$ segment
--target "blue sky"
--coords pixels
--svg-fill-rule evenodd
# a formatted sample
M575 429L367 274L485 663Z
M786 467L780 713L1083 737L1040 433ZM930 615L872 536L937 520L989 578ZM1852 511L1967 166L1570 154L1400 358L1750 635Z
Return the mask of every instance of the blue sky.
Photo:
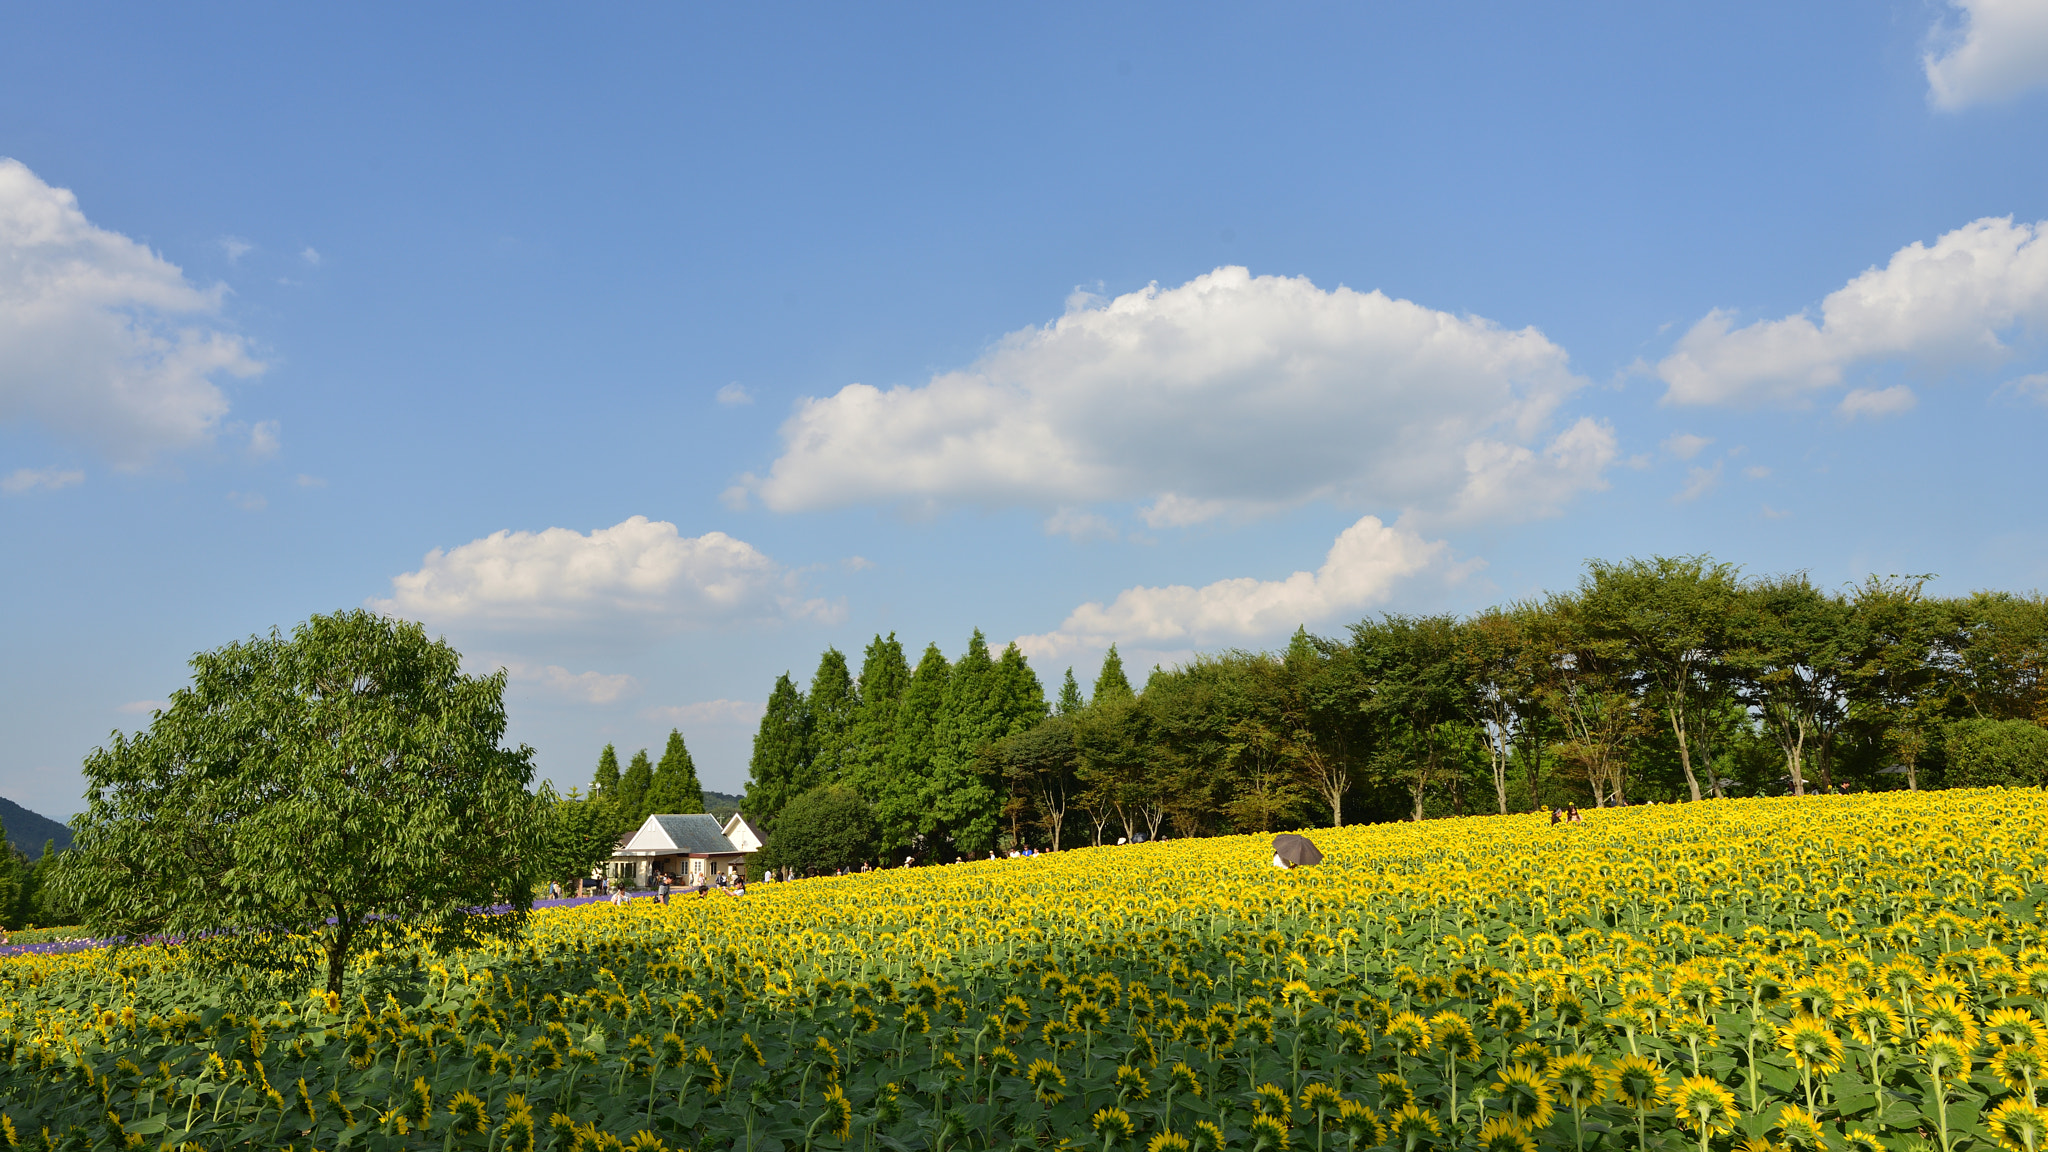
M513 731L559 784L584 783L602 743L653 747L680 725L710 787L738 790L758 709L775 675L887 631L958 654L972 629L1023 643L1048 686L1071 664L1087 679L1111 640L1139 667L1391 611L1464 610L1571 584L1586 557L1706 551L1756 572L1804 569L1829 585L1875 573L1938 573L1941 591L2040 587L2048 561L2038 495L2048 404L2048 2L1973 0L1966 4L1138 6L488 9L18 6L0 19L0 629L0 793L60 818L79 808L81 757L183 683L190 654L323 611L368 604L424 620L482 668L508 667Z

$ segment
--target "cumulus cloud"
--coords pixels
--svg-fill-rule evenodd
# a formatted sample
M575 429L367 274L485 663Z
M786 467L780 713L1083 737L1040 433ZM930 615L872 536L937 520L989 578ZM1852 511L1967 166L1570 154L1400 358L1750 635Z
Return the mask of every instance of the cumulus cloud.
M582 703L597 704L610 704L639 691L639 683L633 676L626 674L608 674L592 671L574 673L559 665L537 665L519 662L507 662L504 666L511 683L533 688L547 694Z
M420 569L393 578L393 596L369 602L378 611L440 624L472 624L500 627L548 627L609 622L683 626L768 618L837 619L839 606L800 596L795 576L745 542L719 532L684 538L674 524L636 515L616 525L585 534L561 527L535 532L505 530L451 549L428 552Z
M1847 393L1839 404L1837 410L1843 417L1880 417L1911 411L1917 404L1917 397L1906 385L1895 385L1880 390L1854 389Z
M1319 498L1454 516L1513 518L1547 514L1572 493L1596 487L1612 455L1612 432L1583 420L1553 437L1551 424L1561 402L1583 385L1563 350L1533 328L1514 331L1383 295L1224 267L1174 288L1151 287L1108 300L1078 295L1058 320L1007 335L972 364L913 387L848 386L831 396L804 400L782 429L784 449L765 476L745 478L741 487L778 512L861 503L1022 505L1055 508L1128 500L1148 502L1141 515L1155 528L1278 509Z
M2018 327L2048 324L2048 224L2016 224L2009 218L1983 218L1939 237L1931 246L1917 241L1895 253L1885 267L1868 269L1822 301L1818 324L1807 313L1737 327L1731 314L1717 309L1696 324L1656 369L1667 385L1666 402L1685 404L1800 403L1815 392L1839 386L1846 369L1859 362L1891 359L1910 360L1936 368L1994 359L2006 353L2000 335Z
M2048 4L2038 0L1953 0L1961 16L1959 27L1938 27L1932 35L1938 46L1922 57L1931 101L1937 107L1952 111L1974 104L2000 101L2048 83Z
M1706 447L1713 443L1713 439L1688 433L1674 434L1662 442L1661 447L1669 455L1676 459L1685 460L1694 458Z
M731 382L718 389L715 398L720 405L729 407L749 405L753 403L753 396L747 388L737 382Z
M0 158L0 421L35 421L62 435L89 442L122 467L139 466L158 454L210 442L230 406L217 381L222 375L247 377L263 370L242 339L217 326L225 287L197 288L175 266L132 239L91 224L69 191L51 187L18 161Z
M764 711L764 703L722 699L646 709L642 714L645 718L679 725L729 725L750 726L758 723Z
M1048 535L1064 536L1078 543L1091 541L1116 539L1120 534L1116 527L1106 518L1096 513L1072 509L1060 509L1044 521L1043 528Z
M1288 631L1300 625L1358 611L1384 601L1401 582L1445 563L1449 549L1442 541L1427 541L1411 530L1366 516L1339 535L1317 572L1298 571L1279 581L1246 577L1219 581L1199 588L1182 585L1128 588L1109 603L1092 602L1075 609L1054 632L1017 638L1019 646L1032 657L1051 658L1079 649L1098 648L1113 642L1135 642L1150 645L1256 640Z
M1673 498L1674 502L1687 502L1695 500L1709 492L1719 485L1724 469L1724 462L1718 460L1710 467L1695 466L1689 469L1686 483Z
M82 483L86 474L81 470L51 467L38 469L21 468L0 479L0 494L17 495L39 490L56 490Z

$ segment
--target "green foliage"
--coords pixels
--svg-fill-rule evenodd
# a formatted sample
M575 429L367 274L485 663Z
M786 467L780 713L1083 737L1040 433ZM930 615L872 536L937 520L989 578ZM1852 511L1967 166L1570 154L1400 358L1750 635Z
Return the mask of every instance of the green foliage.
M1945 729L1947 764L1946 782L1952 787L2039 787L2048 782L2048 731L2028 720L1968 719L1951 722Z
M875 825L868 805L850 787L827 783L793 798L785 808L765 847L762 864L769 867L794 869L800 875L812 870L829 871L840 868L854 868L875 857Z
M616 808L626 829L634 828L642 824L650 811L647 805L648 793L653 781L653 768L646 749L642 748L634 754L621 778L616 794Z
M287 637L276 632L195 656L192 679L142 733L115 736L85 760L88 808L55 880L97 935L183 934L196 938L191 952L207 969L269 972L286 981L304 976L303 944L283 942L285 931L316 941L329 990L339 991L350 957L415 933L451 946L518 932L545 859L545 799L529 795L531 749L504 749L503 672L481 678L462 674L459 653L412 624L355 611L309 618ZM467 910L504 899L513 914L479 918Z
M1070 665L1066 670L1053 710L1056 715L1068 715L1078 711L1086 705Z
M770 831L784 806L804 790L808 776L809 716L804 697L786 672L778 678L768 700L754 741L742 811Z
M844 655L835 648L828 648L822 655L805 698L809 720L808 775L812 783L842 779L847 767L847 746L858 718L860 698Z
M1134 693L1123 667L1116 645L1112 642L1106 653L1091 694L1091 702L1100 703L1112 698L1131 697Z
M648 813L681 814L701 813L705 811L701 786L694 764L679 730L671 729L663 755L653 774L644 802Z
M591 789L592 795L612 798L620 782L621 774L616 752L613 744L607 743L602 751L593 777Z
M548 799L544 862L541 875L544 880L567 882L590 875L599 863L608 859L622 833L620 816L611 800L602 794L584 799L573 788L567 797L554 799L543 790L543 797Z

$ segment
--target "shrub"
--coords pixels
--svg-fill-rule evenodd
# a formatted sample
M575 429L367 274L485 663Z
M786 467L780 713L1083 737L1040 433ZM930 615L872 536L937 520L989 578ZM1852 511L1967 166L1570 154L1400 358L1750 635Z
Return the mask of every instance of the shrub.
M853 868L871 857L874 850L874 823L867 804L857 793L841 785L828 784L809 790L790 801L778 815L763 852L767 867L796 869L799 875L810 869Z
M1954 722L1946 727L1947 783L1950 787L2041 786L2048 775L2048 731L2031 721L1974 719Z

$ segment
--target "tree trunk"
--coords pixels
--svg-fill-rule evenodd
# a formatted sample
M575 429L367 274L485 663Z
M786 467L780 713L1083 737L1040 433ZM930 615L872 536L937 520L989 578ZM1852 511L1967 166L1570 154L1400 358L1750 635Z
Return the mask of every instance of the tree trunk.
M1702 793L1691 764L1689 746L1683 721L1683 711L1681 706L1674 705L1667 710L1667 715L1671 723L1677 743L1683 772L1690 791L1691 800L1698 803L1702 798Z
M345 907L337 902L335 906L336 922L336 932L327 945L327 991L339 995L343 990L343 980L348 952L355 926Z

